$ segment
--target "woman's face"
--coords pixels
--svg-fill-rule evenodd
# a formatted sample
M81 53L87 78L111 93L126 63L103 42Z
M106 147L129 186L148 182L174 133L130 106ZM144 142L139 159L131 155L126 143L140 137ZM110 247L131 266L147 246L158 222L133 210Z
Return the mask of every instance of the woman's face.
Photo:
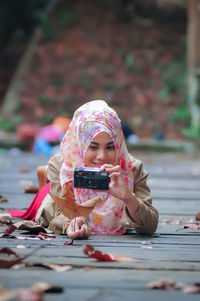
M86 150L85 160L86 166L93 167L99 167L103 165L104 164L111 164L113 165L116 159L116 151L114 143L112 139L109 135L109 134L105 132L100 132L102 133L97 134L90 144L87 151Z

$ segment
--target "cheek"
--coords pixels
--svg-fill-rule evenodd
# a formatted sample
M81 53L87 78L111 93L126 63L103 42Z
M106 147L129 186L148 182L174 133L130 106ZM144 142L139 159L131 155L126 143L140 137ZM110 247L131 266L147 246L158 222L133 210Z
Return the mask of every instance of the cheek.
M86 152L85 158L85 162L86 164L92 161L94 157L94 153L89 150Z
M112 161L113 164L116 160L116 151L114 151L110 153L109 157L110 161Z

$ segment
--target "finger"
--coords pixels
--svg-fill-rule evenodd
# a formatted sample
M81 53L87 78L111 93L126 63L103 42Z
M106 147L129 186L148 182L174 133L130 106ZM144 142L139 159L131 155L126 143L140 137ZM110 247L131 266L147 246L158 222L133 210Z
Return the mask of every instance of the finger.
M78 239L81 239L88 238L89 234L88 231L86 223L85 225L84 223L81 227L81 229L75 233L75 237Z
M74 239L76 235L76 233L79 229L79 226L78 226L76 218L74 218L69 225L69 226L67 230L67 234L70 238Z
M75 232L73 231L73 227L70 225L72 224L70 224L67 230L67 235L72 239L76 238L75 237Z
M103 171L107 169L107 168L111 168L114 166L110 164L105 164L100 167L100 171Z
M121 169L120 165L115 165L117 166L106 167L106 169L104 169L110 173L117 171L121 171Z
M85 224L83 224L82 227L83 233L82 231L83 235L82 237L84 238L88 238L90 233L89 232L88 226Z
M121 179L122 177L120 172L114 172L110 174L110 176L111 180L116 180L114 181Z

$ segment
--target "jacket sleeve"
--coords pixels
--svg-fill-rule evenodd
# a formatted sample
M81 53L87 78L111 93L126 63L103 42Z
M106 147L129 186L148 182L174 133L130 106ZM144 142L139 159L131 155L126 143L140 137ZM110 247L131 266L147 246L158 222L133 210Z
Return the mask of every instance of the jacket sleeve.
M138 209L136 213L138 217L141 221L143 225L140 225L134 222L134 221L130 215L127 208L125 208L125 216L127 220L126 224L130 226L134 227L137 233L142 234L153 234L156 230L157 228L159 215L157 210L152 206L152 198L150 190L146 182L147 182L148 174L143 165L142 162L132 157L132 161L134 168L134 192L138 201L139 205Z
M47 177L50 182L50 189L51 193L59 197L61 197L62 193L63 193L62 188L60 182L60 170L63 162L63 158L61 153L60 152L51 157L48 163L47 176ZM48 228L52 231L56 233L61 234L63 233L63 229L67 223L68 219L66 216L64 216L57 204L54 201L55 214L54 218L50 221L49 226Z

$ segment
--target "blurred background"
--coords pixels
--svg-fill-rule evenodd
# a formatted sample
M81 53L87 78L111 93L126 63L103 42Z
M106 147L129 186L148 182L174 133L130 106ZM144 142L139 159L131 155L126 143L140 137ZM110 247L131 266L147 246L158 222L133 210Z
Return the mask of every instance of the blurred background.
M18 1L6 0L0 0L0 7L0 137L1 141L9 133L16 133L18 140L33 142L41 128L54 124L57 117L64 117L67 123L77 108L85 102L95 99L104 99L117 111L124 124L125 130L129 129L136 139L132 143L151 138L157 140L164 140L169 139L198 142L200 133L200 0L91 0L22 0ZM52 128L48 128L50 136Z

